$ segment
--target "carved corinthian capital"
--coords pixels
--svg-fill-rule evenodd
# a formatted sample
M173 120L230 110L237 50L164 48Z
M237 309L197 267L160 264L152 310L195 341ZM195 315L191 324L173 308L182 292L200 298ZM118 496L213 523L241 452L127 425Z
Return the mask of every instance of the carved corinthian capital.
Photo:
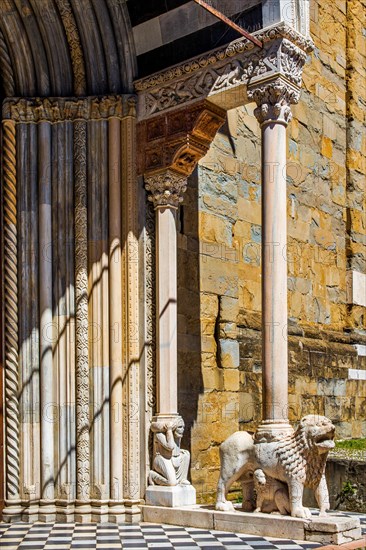
M145 176L145 187L149 194L148 198L154 205L155 209L161 207L178 208L179 204L183 201L183 195L187 188L187 180L186 176L168 168L167 170L150 175Z
M257 107L253 112L261 125L268 124L274 122L280 123L286 125L292 120L291 105L298 103L300 95L300 89L281 77L272 81L260 83L248 89L248 98L256 102Z

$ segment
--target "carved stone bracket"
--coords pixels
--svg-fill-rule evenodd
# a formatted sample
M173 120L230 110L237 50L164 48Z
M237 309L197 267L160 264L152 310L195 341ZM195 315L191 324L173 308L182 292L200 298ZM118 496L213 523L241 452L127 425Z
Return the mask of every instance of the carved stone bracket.
M218 130L224 122L226 114L224 110L211 104L207 101L202 101L197 104L138 123L138 142L140 146L140 153L138 171L146 177L159 171L165 170L169 168L187 177L191 174L197 163L206 153Z
M245 92L246 87L254 83L256 79L273 78L278 75L283 75L291 83L297 86L301 86L302 71L307 55L313 48L312 41L302 36L284 22L254 33L264 44L264 48L260 49L244 38L234 41L225 48L220 48L170 69L136 82L135 88L139 96L138 109L138 116L141 120L188 103L192 103L207 98L213 103L226 109L236 107L248 101ZM244 88L240 94L240 85Z

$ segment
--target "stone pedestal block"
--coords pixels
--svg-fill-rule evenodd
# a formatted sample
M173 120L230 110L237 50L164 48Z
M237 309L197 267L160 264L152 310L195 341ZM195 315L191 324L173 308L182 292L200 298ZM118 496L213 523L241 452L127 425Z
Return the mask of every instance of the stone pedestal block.
M250 513L238 511L226 512L217 511L208 506L193 506L177 507L171 510L164 509L165 503L161 506L155 505L148 505L142 506L143 521L184 526L193 526L201 528L240 533L263 537L273 537L301 541L317 542L325 544L339 544L361 540L361 529L359 519L355 517L348 517L336 513L329 514L324 517L314 516L310 519L303 519L287 516L258 513Z
M147 488L145 499L147 504L153 506L162 506L174 508L184 506L191 506L196 504L196 491L192 485L185 486L177 486L171 487L155 486L151 486Z

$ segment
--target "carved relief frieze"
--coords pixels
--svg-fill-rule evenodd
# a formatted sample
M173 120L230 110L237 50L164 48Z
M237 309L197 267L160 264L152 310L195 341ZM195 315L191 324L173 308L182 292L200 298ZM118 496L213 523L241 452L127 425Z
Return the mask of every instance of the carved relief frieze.
M300 87L303 66L306 60L307 54L313 47L311 40L304 38L286 24L283 23L256 33L258 38L264 43L263 49L255 48L252 43L243 38L233 42L225 48L217 49L204 56L191 60L171 69L136 82L134 87L139 94L139 119L147 118L172 108L229 90L239 85L248 85L254 80L266 77L270 78L277 74L281 74L294 84Z
M98 120L107 119L112 117L121 118L128 116L134 116L135 112L135 96L125 96L113 96L78 98L36 98L28 99L22 98L6 99L3 105L3 118L12 120L18 123L29 123L48 122L52 123L65 121L88 120Z

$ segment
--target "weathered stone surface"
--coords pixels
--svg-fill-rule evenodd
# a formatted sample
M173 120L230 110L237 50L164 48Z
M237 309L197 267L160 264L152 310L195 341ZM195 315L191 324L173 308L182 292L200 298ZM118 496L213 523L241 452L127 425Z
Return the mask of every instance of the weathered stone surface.
M366 143L363 122L365 48L365 37L362 33L361 6L358 0L351 0L346 10L345 3L315 3L311 12L311 33L317 47L304 68L304 84L300 102L292 107L294 117L288 128L287 195L288 244L284 252L288 261L288 329L289 363L289 416L294 423L307 413L328 414L336 424L336 438L366 437L365 409L366 381L348 380L348 368L365 368L364 358L357 356L353 344L361 343L365 320L364 308L356 304L347 304L346 269L366 273L364 194ZM234 429L253 430L260 419L261 393L261 254L260 235L261 225L260 130L253 113L253 104L230 111L228 124L220 130L207 155L203 158L188 190L193 193L183 208L185 219L184 233L196 236L199 246L199 274L192 268L201 297L204 325L201 329L201 357L204 370L201 403L212 403L210 393L221 394L216 406L225 403L224 393L230 394L237 411L232 424ZM220 341L236 340L233 322L237 324L239 347L239 367L226 355L224 364L239 370L239 391L228 391L235 386L224 376ZM203 472L198 479L204 483L200 494L205 502L214 496L209 480L219 475L214 463L209 475ZM223 419L216 421L207 419L204 427L211 442L218 429L224 435ZM196 446L197 439L192 447L192 461L199 459L203 446ZM200 419L192 427L192 435L201 434ZM198 360L194 376L202 379ZM198 212L202 223L197 226ZM352 334L355 341L346 340ZM197 197L193 192L197 184Z
M174 487L150 486L147 488L145 498L146 504L153 506L161 506L173 508L184 506L190 506L196 504L196 493L195 489L192 485L184 486L179 485Z
M156 506L143 506L143 521L171 524L233 532L241 532L255 536L265 536L302 541L320 542L326 544L340 544L344 542L349 542L361 539L361 530L358 519L341 516L334 516L328 515L326 519L313 517L311 521L283 516L275 516L259 513L247 513L239 511L231 512L214 511L208 508L200 506L166 509Z

